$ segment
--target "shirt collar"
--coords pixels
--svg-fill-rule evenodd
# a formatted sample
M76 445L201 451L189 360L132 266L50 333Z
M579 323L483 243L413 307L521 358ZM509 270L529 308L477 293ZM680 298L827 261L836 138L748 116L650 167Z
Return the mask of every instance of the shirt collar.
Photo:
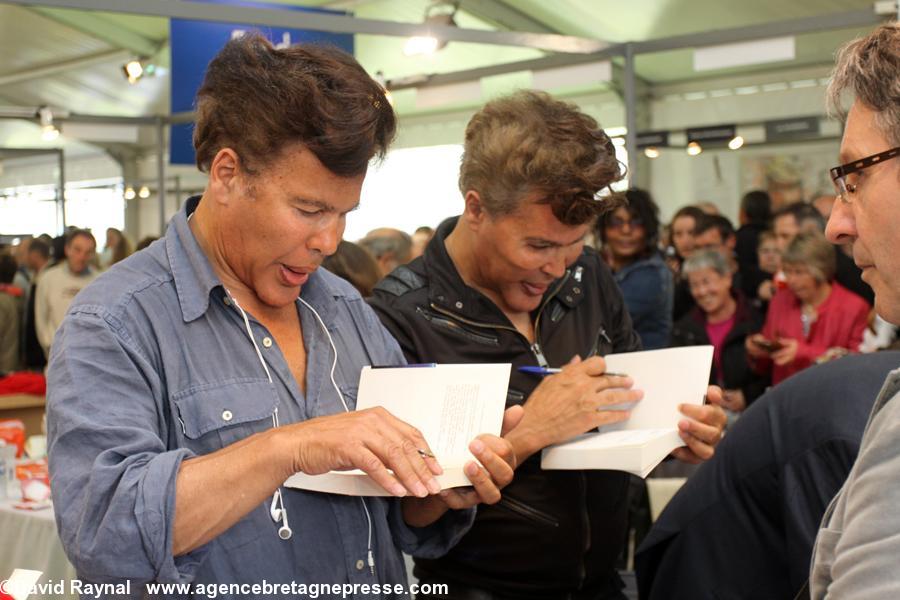
M166 233L166 249L184 321L189 322L201 317L208 310L210 293L214 288L221 286L221 282L215 274L209 261L200 247L188 223L189 216L195 211L201 200L201 196L193 196L186 201L183 208L175 214Z

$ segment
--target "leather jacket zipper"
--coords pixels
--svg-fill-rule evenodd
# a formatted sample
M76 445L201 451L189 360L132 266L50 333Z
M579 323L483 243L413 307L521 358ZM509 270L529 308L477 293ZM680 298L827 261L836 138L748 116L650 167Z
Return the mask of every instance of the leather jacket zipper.
M475 327L512 331L525 341L541 368L550 366L544 354L540 344L539 323L544 310L549 303L559 292L570 276L571 272L568 269L565 274L550 294L546 298L541 306L535 319L535 340L532 344L519 330L511 326L501 325L476 321L461 316L432 302L430 304L431 309L446 316L456 319L463 323Z
M516 514L529 520L538 522L555 528L560 526L558 520L553 516L532 507L506 494L504 494L501 500L496 506L504 508Z

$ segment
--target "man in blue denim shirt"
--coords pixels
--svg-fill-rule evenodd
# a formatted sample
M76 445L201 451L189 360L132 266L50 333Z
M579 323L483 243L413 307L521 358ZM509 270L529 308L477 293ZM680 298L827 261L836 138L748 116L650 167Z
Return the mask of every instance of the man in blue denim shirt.
M201 595L209 584L246 584L216 595L267 595L253 584L344 584L343 597L405 597L406 574L400 551L436 557L453 545L471 524L476 502L497 502L500 488L511 480L514 460L508 443L495 436L479 436L469 447L480 462L466 465L472 490L441 492L433 476L441 471L420 433L381 409L353 412L360 369L367 364L403 364L401 350L350 285L317 267L334 250L343 232L345 215L357 205L368 161L385 150L394 132L394 117L382 91L349 56L332 49L302 46L277 50L259 36L232 40L211 64L199 93L195 143L198 164L210 177L203 196L190 199L172 221L164 238L111 269L76 298L54 341L49 370L48 413L51 476L60 538L81 579L98 583L129 583L129 595L154 594L151 582L191 583L194 587L157 592L167 596ZM361 467L396 498L355 498L281 488L281 483L295 471L314 474Z

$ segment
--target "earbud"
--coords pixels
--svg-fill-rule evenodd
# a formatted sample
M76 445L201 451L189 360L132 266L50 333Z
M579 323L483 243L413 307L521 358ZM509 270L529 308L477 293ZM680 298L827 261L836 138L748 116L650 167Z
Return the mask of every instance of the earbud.
M282 518L282 510L278 507L279 495L280 490L276 490L276 491L273 495L272 501L270 507L270 515L273 521L277 524Z

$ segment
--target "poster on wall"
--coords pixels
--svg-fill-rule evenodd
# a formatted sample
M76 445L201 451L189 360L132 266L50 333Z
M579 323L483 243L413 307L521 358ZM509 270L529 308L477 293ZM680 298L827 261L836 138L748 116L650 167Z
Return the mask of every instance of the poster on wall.
M768 191L772 200L773 211L798 201L809 201L819 195L833 193L833 186L828 174L829 169L835 165L835 151L822 151L803 154L794 152L781 154L746 156L741 158L741 190L762 189Z

